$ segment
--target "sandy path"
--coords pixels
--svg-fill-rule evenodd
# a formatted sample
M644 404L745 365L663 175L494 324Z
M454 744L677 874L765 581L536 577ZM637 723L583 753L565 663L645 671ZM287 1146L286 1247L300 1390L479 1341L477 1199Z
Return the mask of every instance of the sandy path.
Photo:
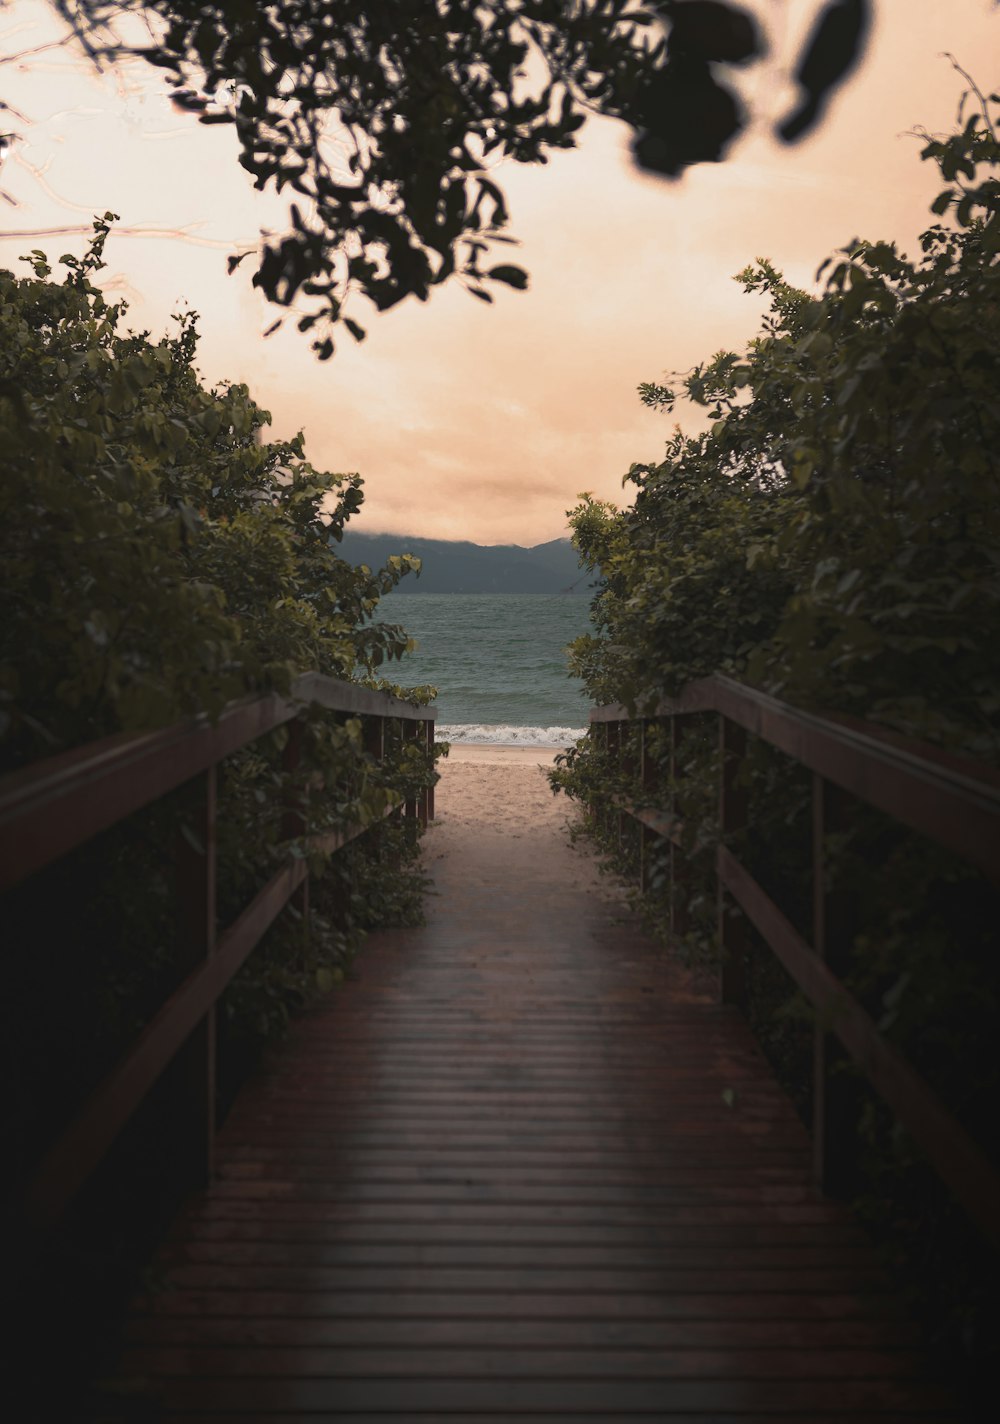
M610 877L601 874L592 851L583 844L579 850L570 846L569 828L579 817L579 807L564 794L553 795L544 770L554 764L557 748L502 747L481 745L458 745L437 765L442 777L436 789L436 816L424 843L425 864L432 873L444 868L437 863L448 860L456 868L461 864L464 877L485 875L508 895L524 877L536 883L541 877L566 889L595 894L603 901L622 903L623 892Z

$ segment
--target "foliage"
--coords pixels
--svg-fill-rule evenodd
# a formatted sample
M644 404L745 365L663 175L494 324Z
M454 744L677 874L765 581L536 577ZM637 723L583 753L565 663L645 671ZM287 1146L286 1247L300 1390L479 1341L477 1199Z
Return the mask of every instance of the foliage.
M82 261L66 257L67 279L54 284L42 253L33 254L34 278L0 273L0 421L5 477L0 495L0 551L5 567L5 616L0 639L0 683L4 768L108 732L160 725L195 710L215 711L231 697L253 689L287 690L293 674L306 668L345 677L357 666L369 670L406 650L407 636L397 627L369 622L377 600L415 564L403 555L377 574L353 568L335 554L345 521L362 504L361 479L317 472L304 457L302 439L264 444L259 433L269 419L241 385L204 389L192 365L197 339L194 315L179 318L176 334L155 341L119 330L125 304L108 305L93 282L113 214L97 222L95 241Z
M594 633L572 644L572 661L596 702L623 703L640 714L698 677L725 672L803 706L880 722L890 736L914 738L995 764L1000 750L1000 322L1000 149L993 117L1000 98L975 92L977 102L952 135L925 138L923 157L937 165L945 184L914 260L888 242L854 241L830 263L819 295L796 290L764 259L739 274L745 288L771 297L763 330L742 355L723 351L682 379L685 394L708 415L704 434L673 434L661 464L632 466L635 505L620 512L587 496L572 516L579 550L604 579L593 605ZM886 1034L993 1156L1000 1154L991 1106L999 1089L994 1028L1000 993L994 952L995 891L938 848L857 804L842 831L827 840L832 890L850 910L848 985ZM553 784L590 803L590 828L624 871L636 872L636 850L601 810L615 797L676 812L685 822L672 880L662 848L647 863L646 909L661 933L698 963L719 957L713 846L719 834L717 732L692 716L680 741L659 730L649 738L647 779L637 784L637 751L586 738L555 768ZM865 1207L903 1258L929 1266L926 1280L911 1270L940 1340L973 1355L991 1349L993 1309L970 1234L890 1114L871 1103L864 1112ZM750 831L734 838L735 853L807 938L811 936L809 787L792 763L752 738L742 774ZM755 949L750 953L751 1015L787 1089L803 1108L810 1098L808 1036L802 1003ZM676 404L672 388L648 382L639 397L654 410Z
M723 352L684 378L686 394L713 422L702 436L673 435L662 464L631 467L636 503L620 515L588 499L572 516L581 553L606 579L594 609L599 636L575 645L575 663L596 699L640 703L714 671L731 672L801 703L852 712L909 733L995 760L1000 746L1000 536L997 385L1000 378L1000 185L995 174L1000 149L987 112L978 112L951 138L928 140L923 156L936 161L948 185L933 205L936 215L953 214L952 224L936 223L922 236L920 257L911 261L890 242L854 242L840 254L818 298L794 289L764 260L739 274L745 289L769 293L772 313L744 355ZM667 387L641 387L645 402L670 410L676 397Z
M333 354L333 327L340 321L357 341L365 335L348 300L358 292L380 311L411 295L425 301L433 287L455 276L479 299L491 301L491 283L525 288L526 273L507 261L484 266L495 243L509 242L507 205L493 172L499 162L543 163L553 150L570 148L590 112L621 119L633 127L635 160L650 171L674 177L694 162L719 161L747 120L741 104L719 76L718 65L758 61L768 49L762 27L744 7L715 0L662 0L646 9L630 0L409 0L359 6L351 0L281 0L264 7L237 0L55 0L93 55L108 59L135 52L168 72L178 106L198 113L203 122L233 124L240 146L239 160L259 188L291 189L290 231L264 245L254 282L279 306L297 305L300 330L322 329L313 344L322 360ZM797 65L802 104L778 131L787 142L807 132L864 47L868 26L868 0L828 0ZM124 40L119 32L138 10L151 28L137 41Z
M193 366L197 336L194 316L180 318L174 335L157 340L122 330L123 304L109 306L94 283L113 214L106 214L85 257L63 259L66 280L55 282L43 253L32 253L33 277L0 272L0 439L4 448L0 544L5 573L0 640L0 763L6 772L110 734L154 728L202 710L214 716L234 696L288 688L307 669L383 687L422 705L435 690L397 688L380 677L384 666L410 646L402 628L371 621L379 598L419 563L397 555L380 571L351 567L335 553L345 522L362 503L361 479L318 472L305 459L302 438L266 444L260 434L269 419L240 385L206 389ZM222 1039L241 1057L296 1009L343 977L367 929L376 924L419 917L422 883L412 826L383 821L383 813L434 780L433 755L391 734L380 762L366 747L364 719L311 709L295 734L284 725L223 762L219 772L218 909L220 928L229 924L289 854L310 857L311 906L283 914L223 1000ZM11 942L35 947L9 967L3 1034L9 1113L6 1138L14 1160L27 1166L57 1125L114 1062L185 971L175 949L173 868L178 837L192 836L198 787L183 787L21 886L4 908ZM372 823L375 827L333 858L310 849L308 837ZM300 737L297 766L288 760L289 735Z

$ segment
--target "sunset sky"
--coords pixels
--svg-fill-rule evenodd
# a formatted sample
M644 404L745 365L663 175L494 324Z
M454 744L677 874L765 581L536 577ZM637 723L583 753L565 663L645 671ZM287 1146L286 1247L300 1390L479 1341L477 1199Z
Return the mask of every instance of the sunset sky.
M456 287L368 320L368 340L357 348L346 333L332 362L320 365L293 324L265 340L262 334L276 314L250 287L250 262L227 278L226 254L255 245L261 228L281 229L283 204L256 192L236 160L234 135L223 127L206 128L170 107L161 75L142 65L98 76L70 46L11 59L64 33L47 4L0 2L0 89L9 109L2 126L20 134L0 170L0 265L16 269L19 255L38 245L53 257L82 247L92 212L120 213L120 231L108 244L105 287L130 299L129 325L158 334L181 305L201 313L201 369L207 380L245 380L282 436L304 429L308 455L319 468L363 474L367 501L355 528L432 537L535 544L565 534L565 512L584 488L621 503L621 478L632 462L659 457L670 425L638 404L636 385L688 367L722 347L739 347L755 332L761 308L731 277L757 255L771 257L793 281L809 286L821 259L856 236L895 238L911 250L939 186L908 130L951 128L963 84L941 52L948 51L987 89L1000 81L1000 9L989 0L876 0L877 24L864 66L837 95L824 127L793 150L772 143L769 126L788 105L787 74L820 0L759 0L755 7L779 35L771 56L740 79L758 117L725 164L696 168L677 184L640 176L630 164L627 129L608 120L588 123L578 149L534 170L506 164L499 173L532 287L526 295L500 289L491 308Z

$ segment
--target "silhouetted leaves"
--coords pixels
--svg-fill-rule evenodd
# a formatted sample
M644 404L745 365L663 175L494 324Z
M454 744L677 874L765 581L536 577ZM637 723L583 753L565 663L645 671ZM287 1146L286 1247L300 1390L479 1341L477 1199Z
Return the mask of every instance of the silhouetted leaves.
M936 164L946 185L914 261L889 242L855 242L835 256L819 296L794 288L764 259L739 274L745 289L768 296L772 308L757 339L742 353L719 353L683 378L683 392L704 413L705 434L674 434L661 465L633 467L627 478L638 488L634 505L613 518L592 501L574 516L579 545L608 581L597 608L608 641L584 646L581 668L596 701L623 702L675 694L685 682L721 669L797 701L883 721L898 731L995 759L1000 755L1000 539L1000 339L995 315L1000 301L1000 147L987 99L958 133L929 139L922 156ZM678 397L670 387L649 383L639 389L647 406L670 409Z
M485 265L491 249L509 238L506 201L494 175L501 162L542 163L553 149L569 148L591 112L617 118L633 127L635 160L647 171L673 178L695 163L721 161L746 122L741 105L715 66L748 64L766 53L765 35L750 8L717 0L660 0L644 9L630 0L495 0L414 0L393 4L346 0L281 0L259 7L242 0L139 0L160 38L131 51L166 71L174 105L208 123L234 125L241 163L259 189L292 190L291 231L264 245L255 283L272 302L305 310L321 358L333 351L329 331L360 296L382 312L413 296L422 301L453 276L481 300L495 280L523 290L527 282L507 275L517 268ZM833 87L855 62L868 26L864 0L829 4L799 70L805 101L782 132L794 138L815 122ZM97 55L123 53L112 22L132 6L131 0L57 0Z
M309 669L349 677L403 651L399 639L369 618L378 596L395 586L409 562L375 573L356 570L334 555L330 545L362 499L360 477L323 474L305 461L302 438L266 443L259 434L270 418L238 383L206 390L195 372L197 328L193 315L182 319L175 334L158 342L121 330L122 305L110 305L94 284L113 213L95 222L95 236L83 257L69 256L61 283L40 251L29 258L35 276L22 279L0 270L0 445L3 468L0 548L5 598L0 628L0 756L9 768L39 755L110 733L159 725L196 710L216 711L225 701L258 688L286 689L293 674Z
M720 161L728 144L743 126L740 111L734 96L715 79L708 61L682 54L670 58L665 68L655 73L648 84L640 111L645 125L633 142L632 151L637 162L646 170L673 177L692 164Z
M513 265L499 265L489 269L487 275L492 279L503 283L519 290L526 290L528 283L528 277L526 272L522 269Z
M792 142L805 135L820 119L834 87L844 79L860 59L870 24L870 0L830 0L819 17L794 76L803 90L800 106L780 125L779 133L784 142Z
M739 7L713 0L662 0L658 7L670 20L669 48L671 55L686 54L703 60L743 63L763 53L763 43L759 28L752 15Z

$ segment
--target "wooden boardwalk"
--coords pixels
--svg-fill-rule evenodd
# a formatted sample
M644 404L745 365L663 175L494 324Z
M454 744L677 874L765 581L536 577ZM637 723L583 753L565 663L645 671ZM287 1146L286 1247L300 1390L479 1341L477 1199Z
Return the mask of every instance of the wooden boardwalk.
M134 1306L119 1374L150 1417L288 1424L293 1420L608 1421L632 1418L749 1424L766 1419L870 1421L960 1418L920 1378L920 1352L869 1246L841 1209L821 1199L809 1182L809 1142L737 1014L696 994L548 824L458 834L448 828L447 779L440 802L445 822L427 837L436 886L426 929L382 934L368 943L354 981L303 1020L239 1100L221 1136L218 1182L182 1214L159 1260L165 1287Z

